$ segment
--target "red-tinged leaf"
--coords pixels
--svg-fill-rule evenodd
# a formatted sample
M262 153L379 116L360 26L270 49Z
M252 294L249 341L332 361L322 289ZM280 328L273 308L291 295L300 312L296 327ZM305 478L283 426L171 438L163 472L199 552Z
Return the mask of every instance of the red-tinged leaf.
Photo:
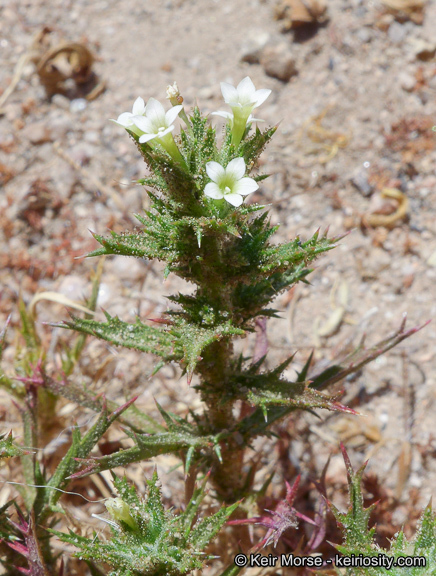
M26 546L23 544L19 542L7 542L7 544L10 548L26 558L30 557L29 556L29 552Z
M328 467L330 460L330 456L322 472L320 480L314 483L321 496L319 500L318 508L315 514L315 523L316 527L313 532L305 548L305 554L309 555L316 550L325 539L325 537L327 530L327 516L326 489L325 480Z
M324 389L343 379L349 375L358 371L364 366L389 350L401 342L414 334L429 324L430 320L420 326L405 330L407 315L404 315L399 330L389 337L385 339L368 349L363 348L363 340L356 350L342 360L337 361L321 373L310 376L311 383L311 387L320 390Z
M26 542L29 553L28 559L30 571L33 576L50 576L43 557L37 537L36 532L34 512L32 511L30 516L29 525L29 533L26 538Z
M66 478L70 480L80 478L83 476L86 476L92 474L97 467L98 469L98 465L96 461L92 461L92 463L88 465L88 466L73 474ZM87 459L75 458L75 460L80 462L85 463L89 462L91 460Z
M137 395L116 409L109 415L109 419L112 421L114 420L132 405L133 405L136 400L138 399L139 395Z

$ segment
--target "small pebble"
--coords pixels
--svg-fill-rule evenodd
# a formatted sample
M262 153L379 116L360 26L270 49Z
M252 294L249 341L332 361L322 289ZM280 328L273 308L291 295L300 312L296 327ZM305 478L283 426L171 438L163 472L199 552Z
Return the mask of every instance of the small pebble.
M436 44L427 41L420 38L416 39L415 38L410 40L410 44L415 58L421 61L429 61L435 56L436 52Z
M54 94L51 99L51 103L60 108L64 110L68 110L70 107L70 101L68 98L61 94Z
M364 197L367 197L371 195L373 191L373 186L369 183L367 171L365 168L358 168L351 179L351 182Z
M34 145L39 145L52 140L49 130L45 122L37 122L30 124L25 127L25 133L28 140Z
M110 265L117 278L126 281L134 283L141 279L145 275L146 269L143 261L133 258L127 258L124 256L115 256L112 260Z
M278 79L284 82L288 82L292 76L297 75L298 73L295 60L286 44L281 44L277 46L267 46L262 52L260 61L267 75Z
M73 300L77 300L79 301L83 300L85 295L89 292L89 288L88 281L84 277L76 275L71 275L64 277L60 284L57 291L61 294Z
M73 99L70 104L70 112L73 113L77 113L82 111L86 109L87 105L87 103L86 99L82 98L77 98L79 99Z
M427 263L430 267L435 267L436 269L436 252L435 252L428 258Z
M388 32L388 36L391 41L396 44L401 44L405 40L407 33L407 29L403 25L396 21L394 21L390 24Z
M372 35L368 28L359 28L356 34L357 37L362 44L366 44L372 41Z
M407 72L404 71L399 73L398 77L400 85L403 90L407 92L412 92L415 86L416 82L416 81L415 77L411 74Z
M258 30L254 33L252 32L249 37L247 44L243 48L240 60L243 62L246 62L250 64L259 64L261 59L262 51L265 47L270 39L270 35L266 32L262 32L261 30Z

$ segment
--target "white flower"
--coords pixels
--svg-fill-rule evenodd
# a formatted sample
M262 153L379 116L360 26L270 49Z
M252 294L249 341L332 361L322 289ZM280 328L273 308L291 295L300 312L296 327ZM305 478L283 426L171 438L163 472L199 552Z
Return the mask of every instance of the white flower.
M119 115L117 120L111 120L114 122L126 128L134 126L133 118L136 116L140 116L144 115L146 107L144 101L140 96L135 101L132 108L132 113L126 112Z
M233 114L232 123L232 143L236 146L238 146L245 133L246 126L253 110L259 106L267 99L271 92L269 89L262 89L256 90L254 84L248 76L240 82L236 88L230 84L223 82L221 84L221 90L225 101L232 109Z
M205 186L204 192L206 196L218 200L224 199L231 204L236 207L241 205L243 201L243 196L250 194L259 188L258 184L251 178L245 176L246 166L243 158L239 157L230 161L226 168L225 168L218 163L213 161L206 164L206 172L212 181Z
M139 139L139 143L146 143L155 138L162 139L175 129L173 123L183 107L182 105L175 106L166 112L164 108L160 102L153 98L150 98L145 107L145 115L136 115L132 120L134 125L136 125L143 133Z
M262 89L256 90L252 80L247 76L240 82L236 88L231 84L223 82L221 84L221 89L225 102L231 106L235 115L235 110L248 111L247 117L251 112L265 101L271 93L271 90L267 89Z

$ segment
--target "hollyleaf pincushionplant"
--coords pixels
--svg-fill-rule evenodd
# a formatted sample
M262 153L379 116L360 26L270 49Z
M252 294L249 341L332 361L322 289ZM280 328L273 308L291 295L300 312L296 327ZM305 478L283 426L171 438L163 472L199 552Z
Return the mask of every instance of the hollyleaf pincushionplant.
M257 90L248 76L235 87L222 82L221 91L232 112L217 112L227 120L222 139L197 106L187 115L177 83L167 88L171 108L167 110L155 99L136 98L131 112L122 113L114 123L126 129L146 163L146 175L140 180L150 201L145 213L136 215L140 227L104 236L99 231L93 235L99 246L87 256L117 255L164 262L164 278L172 273L191 284L191 290L169 295L170 307L158 318L138 317L133 321L113 315L110 304L103 320L93 313L54 325L81 333L73 345L55 354L50 348L50 360L24 303L19 302L25 352L19 350L15 377L0 373L0 383L14 396L23 421L23 447L10 437L0 437L0 457L20 456L25 485L22 492L26 512L17 511L20 523L10 524L5 517L9 503L0 509L0 549L10 576L18 572L39 576L64 572L50 543L54 535L79 549L77 556L85 560L93 576L105 576L105 563L113 566L109 576L182 576L203 568L212 558L207 547L235 512L225 535L237 530L238 541L250 548L246 524L260 523L269 530L260 544L277 543L285 531L303 517L294 507L298 481L287 485L287 497L271 509L247 519L250 506L260 501L261 491L256 490L256 463L249 463L249 453L258 437L274 438L274 426L297 410L355 412L329 393L329 386L352 374L418 330L405 330L404 322L395 334L366 351L361 344L353 353L312 375L310 371L312 355L294 376L289 371L294 355L287 352L275 367L267 361L266 318L279 316L272 303L278 294L308 280L315 259L334 248L342 237L331 238L318 230L304 238L299 236L280 243L272 239L279 226L273 226L265 206L256 203L252 194L267 176L256 172L259 157L278 127L252 130L252 111L268 99L270 89ZM177 364L201 402L182 413L169 411L156 402L159 418L129 403L117 403L94 391L95 382L81 383L78 363L88 335L112 345L155 355L158 359L152 376L167 364ZM62 499L70 483L118 467L128 467L166 454L183 464L185 476L185 507L179 510L164 506L156 472L147 483L147 494L143 497L124 479L114 478L116 496L105 500L107 513L95 516L111 527L112 537L82 533L51 530L59 518L72 518ZM98 415L83 435L78 425L71 426L71 443L56 460L40 455L39 435L57 415L55 408L58 396ZM264 344L255 347L253 357L235 353L234 340L250 337L262 325ZM367 511L355 509L355 515L337 516L352 530L366 527ZM118 438L113 449L106 451L103 437L116 420L123 425L123 438ZM96 311L101 263L93 283L92 295L84 310ZM313 551L324 537L324 525L319 519L307 549ZM370 536L345 541L347 546L371 547ZM208 480L214 488L207 500L208 513L199 514ZM427 522L419 546L431 540L431 522ZM220 576L235 576L242 568L232 563ZM359 499L358 482L353 480L353 503ZM0 333L0 352L4 349L6 329ZM202 487L195 488L196 476L203 477ZM13 563L12 553L21 555L19 564ZM182 125L177 135L175 123L178 116Z
M179 294L170 298L179 307L171 310L153 326L139 320L133 325L107 314L107 323L73 317L65 326L104 339L112 344L154 353L162 358L156 369L170 361L178 362L189 381L193 378L206 408L203 414L189 417L180 429L170 428L147 437L135 436L136 446L122 453L88 461L84 474L158 454L178 450L205 470L212 468L211 479L222 499L230 503L243 496L247 488L247 480L243 471L245 452L252 438L269 432L274 423L296 409L324 408L341 411L348 410L335 399L320 391L332 374L327 370L317 377L315 387L307 380L307 369L294 381L283 379L282 373L292 359L286 361L273 370L263 371L262 361L251 365L233 358L233 338L246 336L252 331L256 317L276 315L268 306L278 293L307 278L311 270L309 266L319 255L333 248L339 239L316 233L305 242L298 238L282 244L272 244L271 237L277 228L271 225L263 206L243 203L243 198L258 189L262 177L249 175L262 151L275 132L275 128L249 133L247 121L252 111L263 103L271 93L268 89L257 90L248 76L235 87L221 83L223 95L233 114L222 142L217 141L215 130L196 107L188 118L183 108L183 99L176 84L168 88L168 97L174 108L168 112L155 99L149 99L144 115L132 119L145 135L126 128L135 141L151 173L142 181L152 202L150 210L138 219L144 228L138 232L112 233L111 237L94 236L102 246L90 255L119 254L140 258L156 258L166 263L165 275L172 272L197 286L191 295ZM163 141L159 134L172 138L173 127L171 123L180 113L188 127L173 141L177 154L154 144ZM235 404L241 401L253 406L253 412L241 418L236 417ZM386 349L380 346L376 355Z

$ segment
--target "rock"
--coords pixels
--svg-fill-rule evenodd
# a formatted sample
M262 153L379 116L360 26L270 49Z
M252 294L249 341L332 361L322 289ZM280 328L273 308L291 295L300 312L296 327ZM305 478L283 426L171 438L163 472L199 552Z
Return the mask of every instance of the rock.
M88 282L84 277L76 275L71 275L64 277L60 284L57 291L61 294L73 300L82 301L88 295L89 291L89 286Z
M208 100L209 100L217 96L217 90L215 86L208 86L202 88L198 90L198 97L201 101Z
M82 98L76 98L78 99L73 99L70 103L70 112L73 113L77 113L81 112L86 109L87 105L88 104L86 99Z
M56 106L64 110L69 110L70 106L70 100L65 96L61 94L54 94L51 99L51 103Z
M435 56L436 52L436 44L427 41L419 38L412 38L409 42L410 46L411 44L412 51L416 59L423 61L429 61Z
M69 154L70 158L82 166L87 166L90 162L91 158L97 157L99 151L97 146L88 143L83 140L69 150Z
M25 127L25 134L28 140L34 145L39 145L48 142L52 141L49 128L45 122L35 122L30 124Z
M287 44L280 44L276 46L268 46L264 48L261 55L260 62L264 69L265 73L269 76L276 78L284 82L288 82L291 77L298 74L296 67L295 59L290 52Z
M357 30L356 35L359 40L361 44L366 44L370 42L372 42L371 41L373 37L369 29L367 28L361 28Z
M112 260L111 265L111 269L118 279L129 282L133 284L143 278L146 273L146 268L143 261L137 259L127 258L123 256L115 256Z
M51 140L55 141L58 140L64 140L66 135L69 131L73 130L73 126L69 117L61 116L50 119L48 123L48 128L50 132Z
M323 0L279 0L274 7L274 16L276 20L282 20L282 31L288 31L293 28L308 24L321 23L327 21L327 2Z
M270 38L269 34L265 32L258 30L255 34L251 34L249 39L247 43L243 48L242 53L240 59L242 62L246 62L250 64L259 64L261 59L262 52L268 42Z
M369 197L372 193L374 189L372 185L369 183L368 178L367 169L360 167L354 173L353 177L351 178L351 182L364 197Z
M407 34L407 29L403 25L396 21L393 21L390 25L388 31L388 36L391 41L396 44L400 44L404 42Z
M427 264L431 267L432 267L436 268L436 252L434 252L427 260Z
M97 144L101 142L101 136L99 132L95 130L86 130L84 134L84 140L89 143L92 144Z
M407 92L412 92L416 84L416 78L411 74L405 71L399 73L398 78L401 88Z

